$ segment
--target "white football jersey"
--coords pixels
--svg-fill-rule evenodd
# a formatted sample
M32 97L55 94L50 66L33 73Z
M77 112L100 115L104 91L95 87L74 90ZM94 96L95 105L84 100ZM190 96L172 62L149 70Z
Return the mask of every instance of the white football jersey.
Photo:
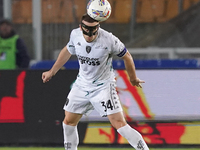
M84 39L82 31L78 28L71 31L70 39L67 45L67 49L72 55L76 55L78 59L80 67L76 82L80 85L85 86L95 86L104 83L108 81L114 81L115 77L114 72L112 66L112 56L115 55L120 56L118 57L123 57L127 50L126 49L123 43L115 36L113 34L106 31L100 28L99 29L97 37L95 40L89 43Z

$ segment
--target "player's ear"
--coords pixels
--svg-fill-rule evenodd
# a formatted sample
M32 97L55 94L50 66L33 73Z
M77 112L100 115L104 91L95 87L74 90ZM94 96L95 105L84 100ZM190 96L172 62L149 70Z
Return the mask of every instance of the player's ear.
M82 32L81 24L79 24L79 27Z

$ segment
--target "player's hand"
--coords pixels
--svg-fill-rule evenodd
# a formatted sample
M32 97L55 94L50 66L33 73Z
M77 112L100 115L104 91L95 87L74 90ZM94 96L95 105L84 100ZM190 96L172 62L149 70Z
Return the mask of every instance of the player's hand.
M138 86L136 87L142 88L142 83L145 83L145 81L138 79L140 78L135 78L137 79L130 81L133 86Z
M45 83L49 81L53 76L54 75L50 70L42 73L42 77L43 83Z

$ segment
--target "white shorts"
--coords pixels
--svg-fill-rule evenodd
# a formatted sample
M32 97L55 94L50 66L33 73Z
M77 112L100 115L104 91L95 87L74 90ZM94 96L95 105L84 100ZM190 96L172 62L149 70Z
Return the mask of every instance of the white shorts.
M82 88L75 83L74 84L69 94L68 95L66 102L63 109L69 112L80 114L89 115L90 112L95 109L102 117L106 117L108 115L123 111L122 108L119 98L117 94L116 87L115 83L111 82L113 83L108 83L105 85L100 85L92 90L88 91L87 90L86 88Z

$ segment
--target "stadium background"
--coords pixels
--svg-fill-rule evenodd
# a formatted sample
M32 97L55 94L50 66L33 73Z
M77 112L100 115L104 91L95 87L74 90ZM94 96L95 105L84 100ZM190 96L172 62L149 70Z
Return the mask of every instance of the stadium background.
M152 146L183 145L200 145L199 131L200 133L198 104L199 100L199 66L200 68L199 57L200 52L199 45L199 13L200 1L198 0L110 0L113 11L111 17L104 23L101 26L119 37L127 46L134 58L139 75L147 81L144 85L144 91L138 91L138 89L132 88L126 84L127 77L124 71L123 62L115 58L113 65L121 81L118 85L118 89L126 92L120 96L126 100L123 104L127 121L142 134L146 142ZM17 31L27 44L32 61L29 69L25 70L5 71L0 70L0 145L29 145L62 145L63 141L61 123L64 116L62 109L67 94L70 89L70 86L76 77L78 64L74 57L63 68L52 81L44 85L41 81L41 74L43 70L49 69L52 65L59 51L67 43L71 29L77 27L81 16L85 11L87 0L41 0L42 14L42 53L41 60L36 60L34 40L33 36L34 32L32 25L32 0L11 0L12 20ZM107 120L102 120L94 113L88 118L83 118L79 125L80 139L80 144L127 144L127 141L120 136L108 123ZM0 0L0 18L4 16L3 9L5 0ZM134 112L129 112L129 106L133 106ZM160 74L164 71L164 75ZM167 95L171 95L170 99ZM165 89L165 91L158 90Z

